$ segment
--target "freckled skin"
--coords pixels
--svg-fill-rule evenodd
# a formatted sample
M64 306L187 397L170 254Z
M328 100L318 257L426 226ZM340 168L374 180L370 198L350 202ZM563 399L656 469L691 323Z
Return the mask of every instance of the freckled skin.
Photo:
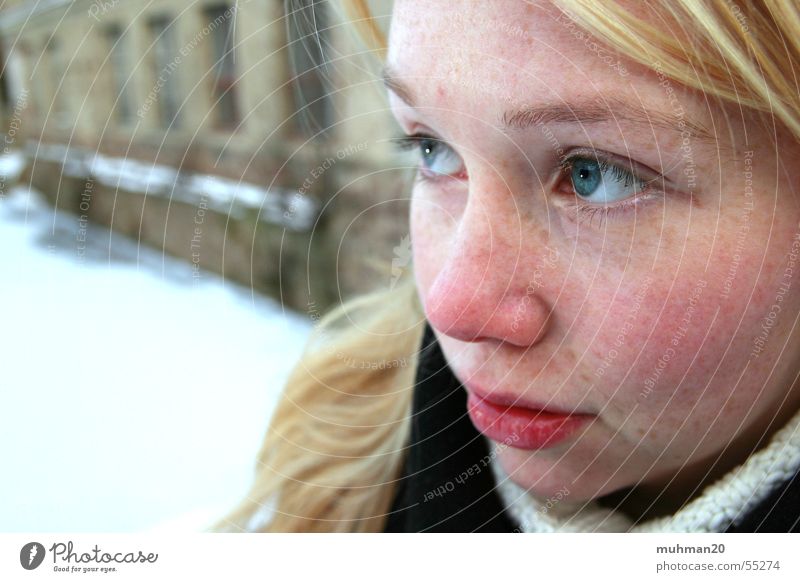
M411 108L390 92L392 110L404 132L425 131L446 142L461 157L468 179L417 183L414 189L411 221L418 293L451 367L462 382L518 397L520 402L597 415L597 420L560 445L535 451L510 447L499 452L501 463L515 482L546 498L566 485L572 501L591 499L632 486L666 499L683 496L744 460L765 433L780 427L799 407L793 386L800 346L791 329L800 304L800 272L794 276L762 352L753 358L753 342L775 298L800 219L798 174L789 161L800 159L800 147L786 131L773 136L750 116L672 83L687 118L718 130L718 142L691 139L691 163L682 154L680 132L622 122L547 125L562 148L592 148L628 158L667 176L669 188L634 208L598 219L576 218L569 208L575 197L552 186L558 165L550 135L535 127L509 135L498 130L500 117L514 103L577 102L588 98L633 97L650 109L670 112L670 104L655 72L626 60L627 76L615 73L558 21L552 7L509 1L501 4L454 1L445 6L419 0L399 0L395 5L388 62L414 93L417 108ZM737 248L745 201L745 151L752 150L752 196L746 241ZM697 182L689 183L686 170L693 163ZM737 266L725 297L724 281Z

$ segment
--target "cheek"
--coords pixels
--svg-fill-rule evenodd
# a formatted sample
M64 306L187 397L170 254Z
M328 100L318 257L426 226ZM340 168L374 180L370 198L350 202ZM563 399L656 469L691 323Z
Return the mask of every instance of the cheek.
M617 298L604 313L594 315L598 332L588 351L591 357L588 378L599 400L608 403L608 418L618 424L624 422L627 433L650 443L671 442L676 448L704 435L704 441L731 438L748 413L766 409L782 389L778 371L770 369L766 361L784 346L792 330L774 327L773 351L753 358L754 340L774 301L775 290L774 275L782 268L780 259L762 262L761 257L748 257L739 262L737 276L748 283L748 292L723 296L723 284L730 262L712 256L709 269L684 267L673 276L652 275L641 280L638 286L628 285L626 295ZM782 301L795 313L798 297L796 292ZM706 434L713 424L712 434Z
M693 361L705 338L705 333L715 319L716 308L708 302L708 281L703 277L675 280L648 274L640 279L638 285L629 287L623 295L619 295L607 310L594 316L604 318L604 323L597 323L598 331L589 351L593 361L590 379L605 400L620 408L626 413L643 406L663 406L664 400L668 400L680 382L680 378L690 367L696 371L698 363Z
M427 293L437 273L441 266L437 260L437 254L431 251L438 245L438 238L429 218L421 208L419 201L415 199L412 203L410 221L410 228L414 266L414 271L419 294L424 304Z
M427 195L423 185L417 185L412 198L410 218L410 227L415 277L420 296L424 304L429 290L445 263L456 229L461 210L452 200L444 200Z

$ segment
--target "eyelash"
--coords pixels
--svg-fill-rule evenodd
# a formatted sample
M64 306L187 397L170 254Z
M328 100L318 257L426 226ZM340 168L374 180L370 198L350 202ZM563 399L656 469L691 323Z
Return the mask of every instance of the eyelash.
M409 150L417 147L420 141L426 140L439 141L432 136L421 133L409 134L411 135L404 134L393 137L391 140L396 147L401 150Z
M608 219L614 219L634 211L643 202L657 196L650 185L664 179L662 175L648 168L647 172L653 175L648 179L641 178L632 168L628 170L624 169L623 165L634 165L630 160L622 160L616 162L609 161L609 157L596 150L580 148L560 157L558 172L552 187L556 189L564 183L568 184L570 191L562 193L573 199L565 208L573 217L576 222L585 223L602 228ZM642 186L634 195L618 202L606 205L594 204L581 200L572 187L570 176L573 164L576 159L592 159L597 161L601 171L611 170L614 179L620 181L624 180L624 186L629 186L638 181ZM595 218L599 224L594 225Z
M398 150L405 151L418 151L422 142L429 141L440 144L445 147L449 147L445 142L429 134L421 133L416 133L409 135L400 135L391 139L392 143ZM438 182L444 179L457 179L461 180L467 177L465 175L453 176L426 172L421 166L417 174L417 179L422 182Z
M594 220L598 221L597 227L601 228L608 219L617 218L621 215L634 211L642 202L653 197L655 194L649 186L664 177L651 169L647 171L653 174L653 178L643 179L631 170L626 170L621 166L633 163L629 160L621 160L616 164L600 152L590 149L580 148L560 157L555 180L551 186L556 189L566 182L572 191L562 193L575 199L565 207L576 222L594 225ZM636 181L642 183L642 188L631 197L610 205L600 205L582 201L572 188L570 174L575 159L595 159L603 172L611 169L613 178L620 181L624 179L626 188ZM400 151L413 151L419 149L421 142L430 141L448 146L441 140L431 135L422 132L409 135L400 135L391 140ZM417 174L417 180L424 182L436 182L442 179L452 179L453 176L441 175L426 173L420 169Z

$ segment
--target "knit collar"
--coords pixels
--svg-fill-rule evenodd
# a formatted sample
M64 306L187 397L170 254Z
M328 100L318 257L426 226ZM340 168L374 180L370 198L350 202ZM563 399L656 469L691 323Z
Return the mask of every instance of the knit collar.
M531 494L512 481L495 460L492 465L498 491L508 511L517 521L524 532L723 532L732 527L739 527L742 521L781 486L791 481L800 469L800 411L774 436L766 447L753 454L743 463L703 490L701 494L672 515L653 519L637 524L621 513L596 502L576 503L567 501L567 495L557 495L544 500Z

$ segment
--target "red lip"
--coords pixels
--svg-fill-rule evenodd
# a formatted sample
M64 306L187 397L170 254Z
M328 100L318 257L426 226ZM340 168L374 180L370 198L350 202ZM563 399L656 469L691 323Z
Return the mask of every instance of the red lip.
M476 428L492 440L506 443L517 448L534 450L552 447L566 440L580 428L592 420L595 416L586 414L574 414L531 408L505 403L499 403L478 395L469 390L467 408L471 419Z

